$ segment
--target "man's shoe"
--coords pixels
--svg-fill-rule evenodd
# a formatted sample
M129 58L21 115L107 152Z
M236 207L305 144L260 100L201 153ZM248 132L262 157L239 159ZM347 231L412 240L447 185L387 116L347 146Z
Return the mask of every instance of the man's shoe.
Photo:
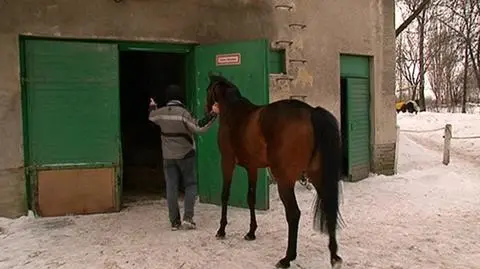
M183 227L188 230L196 229L196 225L195 222L194 222L191 220L184 220L182 224Z
M171 230L174 231L180 230L178 229L182 226L181 225L180 223L176 223L172 224Z

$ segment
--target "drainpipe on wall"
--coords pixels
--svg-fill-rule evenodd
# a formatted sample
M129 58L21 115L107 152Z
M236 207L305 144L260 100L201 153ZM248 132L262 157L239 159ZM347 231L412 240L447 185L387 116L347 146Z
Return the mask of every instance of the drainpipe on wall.
M399 149L399 143L400 131L400 127L397 122L396 127L396 140L395 151L394 168L394 174L397 174L398 172L397 167L398 167Z

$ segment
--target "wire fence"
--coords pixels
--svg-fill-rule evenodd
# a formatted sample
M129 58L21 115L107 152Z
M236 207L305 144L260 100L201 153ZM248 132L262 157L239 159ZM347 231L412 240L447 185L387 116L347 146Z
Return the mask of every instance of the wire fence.
M426 130L404 130L400 129L401 132L416 133L424 133L440 131L446 129L443 127L439 128Z
M461 140L480 139L480 135L468 136L453 136L453 128L451 124L446 124L445 127L435 128L436 129L416 130L400 129L400 128L397 124L397 143L398 143L399 135L400 132L409 133L428 133L433 132L444 131L444 134L442 138L444 139L443 154L443 159L442 163L447 166L450 162L450 152L451 140ZM398 152L397 155L398 157Z
M451 137L451 139L455 139L459 140L466 139L464 140L473 139L480 139L480 136L462 136L458 137Z

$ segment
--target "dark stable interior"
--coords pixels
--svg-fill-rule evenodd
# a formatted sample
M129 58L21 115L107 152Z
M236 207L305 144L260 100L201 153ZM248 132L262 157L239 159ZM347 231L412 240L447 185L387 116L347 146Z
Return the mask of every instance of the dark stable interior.
M342 151L343 149L342 156L343 156L342 161L342 171L344 176L348 176L348 143L347 132L348 128L347 119L347 85L347 81L345 78L341 78L340 85L341 83L341 125L342 147Z
M154 97L159 107L166 103L164 91L167 85L172 84L180 85L184 89L185 60L183 55L152 52L132 51L121 51L120 56L120 92L122 148L123 170L123 202L128 202L149 199L158 199L164 196L165 184L163 170L160 128L148 120L148 109L150 97Z

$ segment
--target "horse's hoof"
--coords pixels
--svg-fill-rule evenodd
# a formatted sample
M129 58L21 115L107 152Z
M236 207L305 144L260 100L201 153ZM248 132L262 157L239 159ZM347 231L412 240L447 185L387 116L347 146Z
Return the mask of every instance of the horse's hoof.
M226 235L224 231L223 233L221 232L217 232L216 237L217 239L221 240L225 239Z
M244 237L244 239L248 241L252 241L256 239L256 236L253 234L254 235L250 234L246 234Z
M276 268L289 268L290 266L290 261L288 261L288 260L284 258L285 259L281 259L278 263L277 261Z
M343 261L340 257L336 256L338 257L332 259L331 261L332 269L341 269L342 267Z

